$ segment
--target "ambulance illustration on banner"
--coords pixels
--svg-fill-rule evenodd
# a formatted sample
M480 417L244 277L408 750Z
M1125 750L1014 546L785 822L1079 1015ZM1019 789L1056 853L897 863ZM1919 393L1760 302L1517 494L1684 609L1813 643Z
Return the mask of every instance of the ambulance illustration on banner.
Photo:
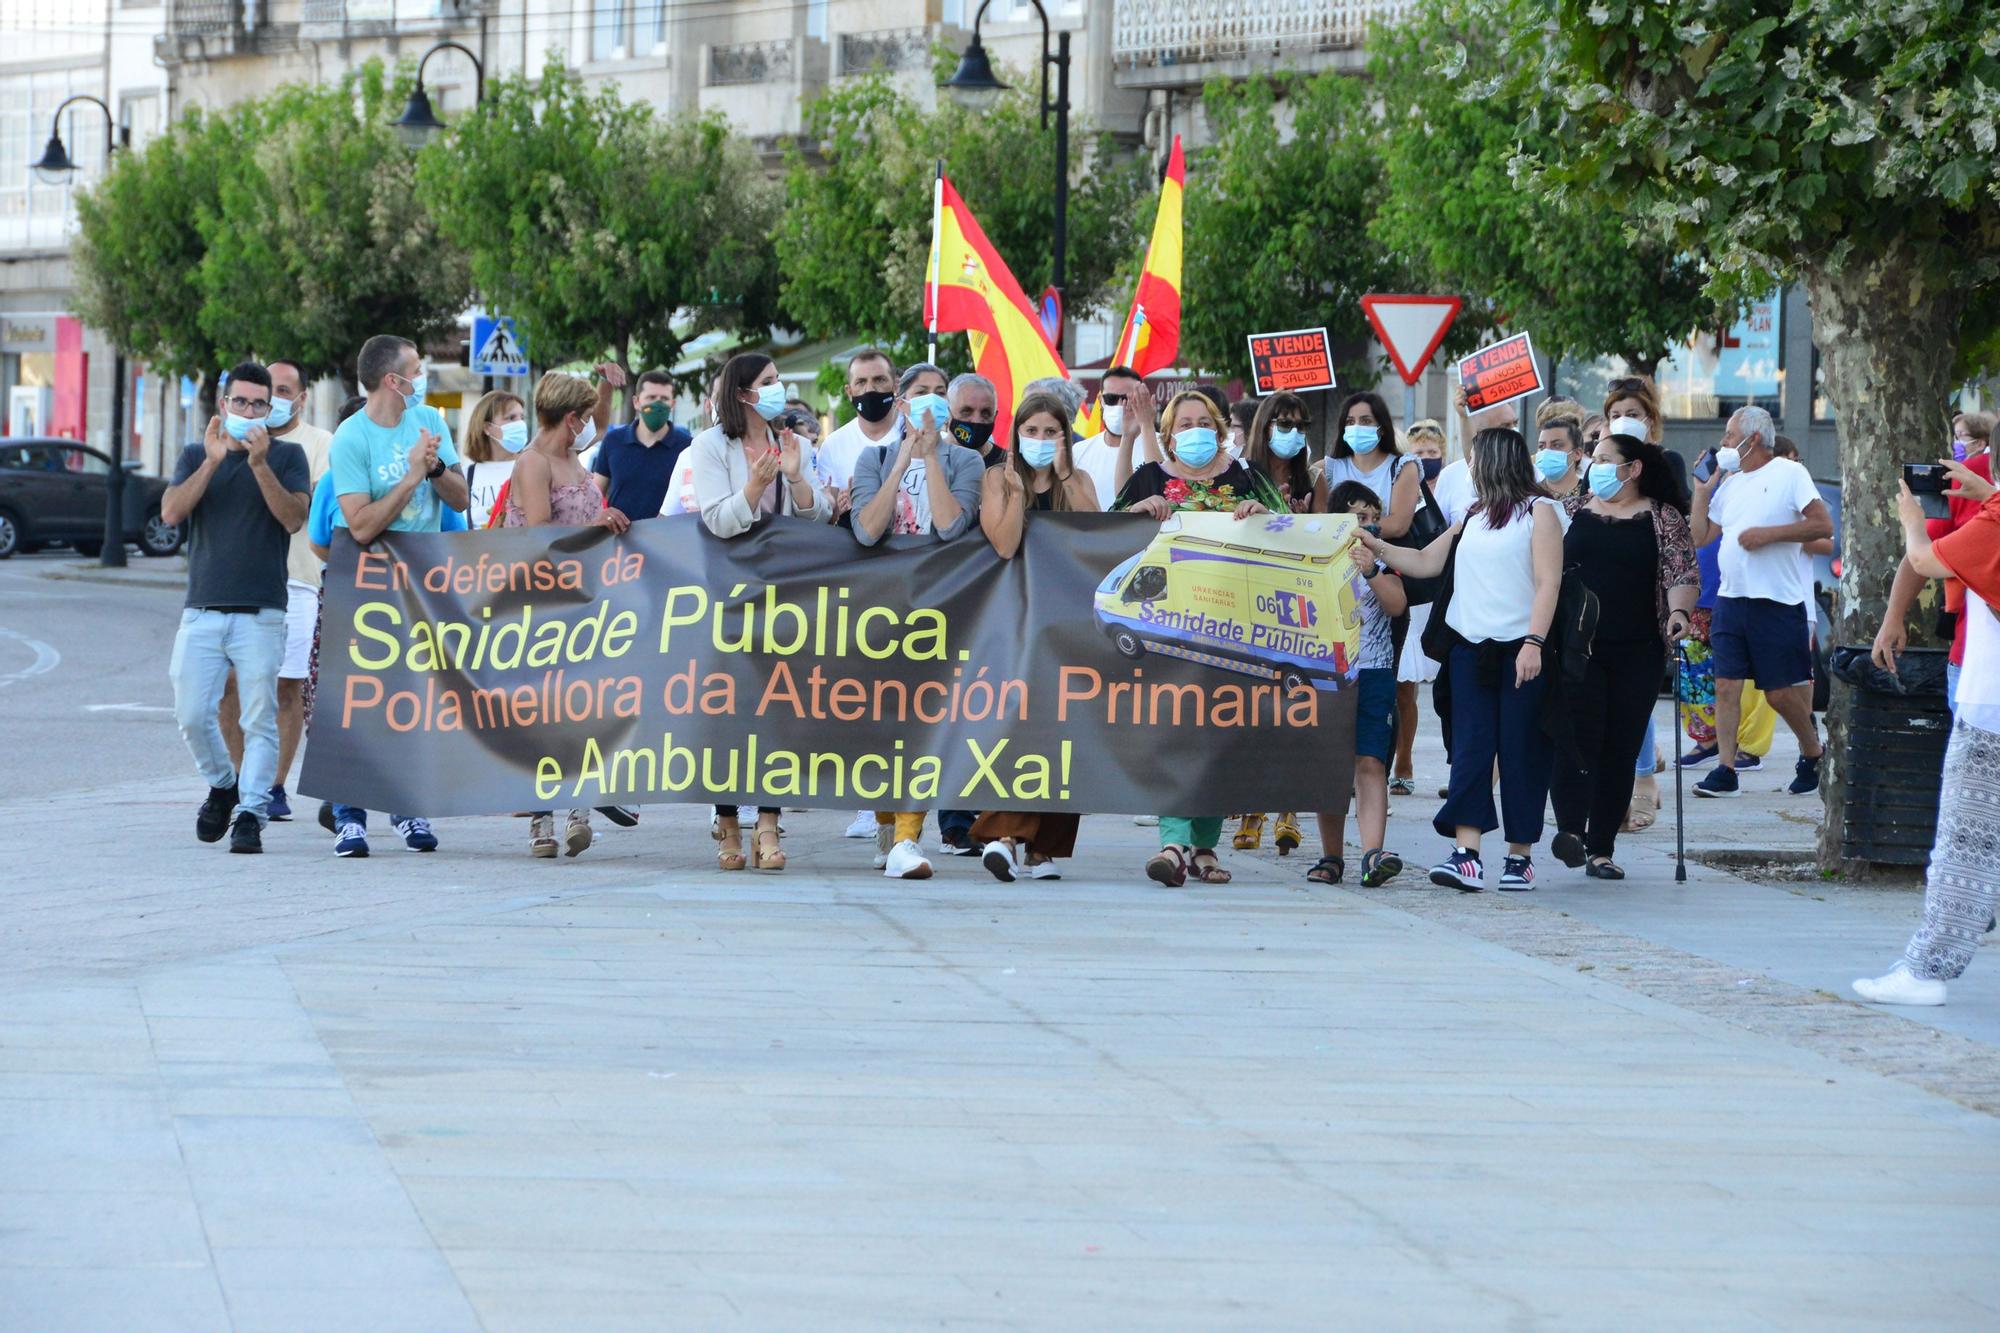
M1362 629L1357 597L1358 574L1349 556L1358 526L1351 515L1266 514L1239 521L1228 513L1184 512L1166 520L1146 548L1119 564L1100 584L1095 595L1096 618L1118 653L1134 661L1149 653L1176 657L1293 686L1303 684L1332 691L1354 681Z

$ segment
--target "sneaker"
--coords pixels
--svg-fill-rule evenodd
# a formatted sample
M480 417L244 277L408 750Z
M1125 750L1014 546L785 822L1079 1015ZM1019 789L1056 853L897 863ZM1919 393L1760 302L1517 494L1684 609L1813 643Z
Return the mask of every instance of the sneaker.
M1586 852L1581 838L1576 833L1564 831L1556 834L1551 842L1551 853L1565 866L1572 869L1582 867L1587 859Z
M270 787L267 808L267 818L274 822L286 822L292 820L293 812L285 788L281 783Z
M554 819L552 814L531 815L529 856L539 859L554 859L558 854L558 844L555 836Z
M875 814L870 811L860 811L842 835L847 838L862 839L873 837L878 826Z
M1821 755L1810 757L1802 757L1796 762L1794 778L1787 788L1788 793L1795 795L1807 794L1818 790L1820 783L1820 769L1821 761L1824 756L1823 751Z
M589 847L594 839L587 811L573 810L568 813L563 839L565 855L574 858Z
M1927 1007L1942 1006L1946 1001L1946 983L1936 979L1919 978L1910 972L1906 963L1900 963L1888 973L1878 978L1858 979L1851 984L1856 994L1869 1003Z
M1431 882L1440 886L1454 887L1466 892L1478 892L1483 890L1483 866L1476 852L1470 849L1455 847L1452 856L1445 862L1433 868L1430 873Z
M198 810L195 825L197 838L204 843L212 843L220 840L230 827L233 811L239 800L239 790L234 784L226 788L211 787L207 796Z
M323 800L319 805L317 816L317 823L330 834L337 834L338 829L334 819L334 808L332 802Z
M877 870L886 867L892 849L895 844L894 829L892 824L877 824L874 829L877 851L872 863Z
M639 822L639 809L635 807L615 805L596 807L597 812L604 815L614 825L626 828L636 827Z
M1002 839L988 844L982 855L982 863L994 877L1004 883L1014 882L1023 868L1016 861L1012 848Z
M945 855L963 857L979 855L982 849L967 837L955 834L940 834L941 849Z
M1699 797L1720 798L1734 798L1741 795L1736 771L1731 767L1717 764L1694 788L1694 794Z
M1028 878L1035 880L1060 880L1062 875L1058 866L1054 860L1043 860L1045 861L1027 863L1024 868Z
M344 858L366 858L369 854L365 826L349 822L339 827L335 849L336 856Z
M885 877L909 880L920 880L930 878L933 872L931 864L923 855L917 842L905 840L894 844L887 856L884 871Z
M263 850L261 840L261 827L256 817L247 810L236 816L230 832L229 852L240 854L260 854Z
M1699 767L1715 760L1718 755L1718 747L1711 745L1701 745L1683 754L1678 761L1678 766L1686 770Z
M1498 886L1502 891L1532 891L1535 887L1531 857L1509 855L1504 858L1502 874Z
M436 850L439 844L428 820L421 817L412 817L394 822L393 827L403 839L406 849L413 852L431 852Z
M1744 752L1739 750L1734 767L1738 773L1759 770L1762 765L1761 756Z

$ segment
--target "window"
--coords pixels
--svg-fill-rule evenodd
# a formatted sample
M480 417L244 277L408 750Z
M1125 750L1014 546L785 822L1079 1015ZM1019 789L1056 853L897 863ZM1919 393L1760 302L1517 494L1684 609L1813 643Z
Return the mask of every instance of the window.
M61 470L74 474L97 476L109 474L109 459L91 451L73 448L61 451Z
M635 52L649 52L657 54L665 50L668 38L666 0L635 0Z
M1752 404L1765 407L1778 418L1783 381L1782 292L1750 305L1726 331L1696 331L1682 350L1661 359L1651 370L1665 420L1724 421L1737 409ZM1563 363L1557 387L1595 409L1612 379L1634 373L1623 358L1611 355L1588 363Z
M1128 602L1144 602L1154 600L1166 592L1167 580L1164 568L1157 566L1144 566L1136 572L1127 587L1124 600Z
M628 53L629 46L625 7L626 0L593 0L591 59L601 61L620 59Z

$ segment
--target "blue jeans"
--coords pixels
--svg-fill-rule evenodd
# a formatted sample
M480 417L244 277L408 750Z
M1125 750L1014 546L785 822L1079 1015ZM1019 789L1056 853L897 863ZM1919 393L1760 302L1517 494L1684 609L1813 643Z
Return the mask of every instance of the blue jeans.
M238 787L239 801L230 818L246 811L266 825L270 789L277 779L278 738L276 681L285 650L285 610L276 607L243 614L191 608L184 610L168 668L174 691L176 721L202 779L212 788ZM231 668L236 673L243 747L242 772L234 768L218 720L218 709Z
M1946 668L1947 700L1948 708L1952 713L1956 714L1956 701L1961 670L1961 666L1947 662Z
M1654 716L1648 711L1645 731L1635 763L1634 772L1636 776L1650 776L1655 773L1657 746Z
M1500 644L1473 646L1460 641L1452 646L1447 663L1453 734L1448 797L1432 822L1438 834L1452 839L1460 825L1488 832L1502 826L1507 843L1533 845L1541 839L1552 764L1552 743L1540 728L1540 708L1549 677L1549 667L1523 685L1514 684L1514 652ZM1497 757L1500 774L1501 809L1496 812L1491 779ZM1482 646L1490 664L1482 668Z

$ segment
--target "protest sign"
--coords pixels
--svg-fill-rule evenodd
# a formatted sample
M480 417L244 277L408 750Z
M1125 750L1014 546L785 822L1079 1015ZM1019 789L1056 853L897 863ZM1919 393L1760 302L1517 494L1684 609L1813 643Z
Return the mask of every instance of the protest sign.
M1471 414L1538 392L1544 387L1528 333L1523 332L1482 348L1458 362L1459 382L1465 393L1465 410Z
M1249 335L1248 341L1251 358L1255 393L1260 396L1279 391L1303 392L1336 387L1329 338L1324 328Z
M1349 516L1185 514L1159 524L1129 515L1036 514L1016 559L1001 561L977 535L945 545L915 537L868 549L835 527L780 519L734 541L717 540L696 520L642 521L618 538L601 528L506 529L458 534L390 533L364 551L340 531L327 572L321 676L300 790L368 808L457 815L625 803L750 801L806 807L1031 809L1136 813L1287 807L1349 790L1354 749L1354 679L1359 630Z

